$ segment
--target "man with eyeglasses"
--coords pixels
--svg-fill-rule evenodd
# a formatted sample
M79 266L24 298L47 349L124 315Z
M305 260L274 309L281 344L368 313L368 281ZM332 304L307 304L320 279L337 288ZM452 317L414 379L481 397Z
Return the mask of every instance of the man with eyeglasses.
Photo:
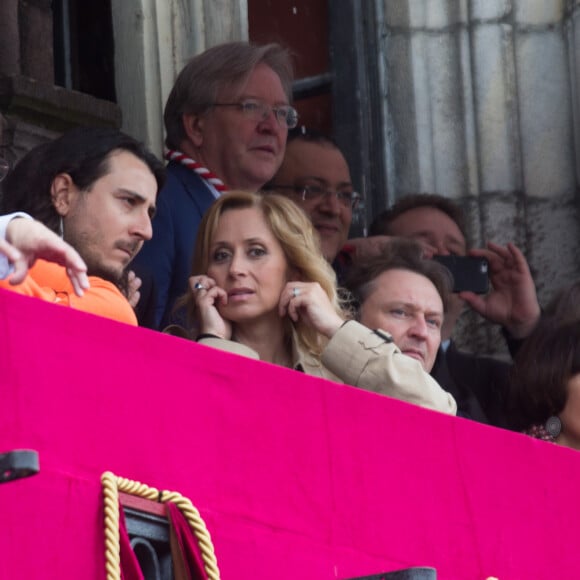
M348 165L345 158L335 142L330 138L316 131L301 127L289 132L284 159L280 168L270 183L265 186L266 190L286 195L295 201L309 216L320 237L321 249L326 259L333 264L340 278L344 272L340 253L347 241L353 214L359 200L359 194L354 190Z
M159 195L153 227L153 238L144 247L135 263L135 271L143 281L137 313L141 324L161 329L172 322L182 322L181 313L175 311L175 301L186 292L196 235L202 216L214 200L229 189L258 190L275 174L283 160L288 129L297 126L298 114L291 106L292 67L289 53L278 44L256 45L245 42L231 42L213 47L191 59L180 73L166 103L164 115L168 164L166 185Z

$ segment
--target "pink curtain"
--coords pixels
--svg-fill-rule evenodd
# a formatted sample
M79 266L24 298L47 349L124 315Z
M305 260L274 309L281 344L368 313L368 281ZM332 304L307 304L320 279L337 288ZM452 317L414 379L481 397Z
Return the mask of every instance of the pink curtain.
M145 580L136 556L130 544L130 541L126 526L123 508L119 503L119 521L120 543L120 556L121 578L123 580Z
M167 514L170 526L170 534L171 548L173 559L175 576L177 580L207 580L207 575L203 566L203 562L197 540L186 519L177 506L171 502L167 502Z

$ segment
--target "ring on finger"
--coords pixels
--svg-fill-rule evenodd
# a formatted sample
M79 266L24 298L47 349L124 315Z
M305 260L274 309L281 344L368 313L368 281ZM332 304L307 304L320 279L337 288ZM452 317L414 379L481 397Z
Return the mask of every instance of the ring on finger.
M196 291L205 290L206 288L201 282L198 281L194 284L194 288Z
M296 297L300 295L300 289L296 287L294 287L292 291L292 292L293 297Z

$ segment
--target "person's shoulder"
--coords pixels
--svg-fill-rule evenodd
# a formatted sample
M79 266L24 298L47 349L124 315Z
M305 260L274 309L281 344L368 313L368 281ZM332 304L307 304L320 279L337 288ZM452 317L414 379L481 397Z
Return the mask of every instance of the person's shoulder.
M166 180L164 186L161 191L171 190L177 188L185 190L193 189L198 190L207 190L209 194L209 189L202 178L196 172L185 166L179 163L171 162L166 166Z
M172 162L167 167L167 176L166 181L158 196L158 213L163 213L169 211L177 217L184 216L187 218L190 214L194 206L201 215L202 215L214 200L214 196L212 192L201 177L187 167Z
M89 276L90 287L85 293L83 297L71 296L71 306L76 309L108 318L136 326L137 320L135 313L128 301L119 288L112 282L96 276Z
M483 372L488 373L499 373L503 374L508 372L511 367L511 363L507 361L488 355L484 355L468 352L458 349L454 343L452 342L446 352L446 358L448 366L462 366L467 372L475 374Z

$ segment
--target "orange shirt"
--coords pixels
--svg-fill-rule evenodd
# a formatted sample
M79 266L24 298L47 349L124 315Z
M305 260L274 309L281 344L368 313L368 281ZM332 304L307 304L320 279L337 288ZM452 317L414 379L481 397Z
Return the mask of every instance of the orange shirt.
M37 260L22 283L14 286L9 283L8 279L0 280L0 287L24 295L39 298L43 300L101 316L136 326L137 322L136 316L130 304L117 287L113 283L106 281L99 277L89 276L90 289L84 291L84 296L80 297L74 293L74 289L66 273L66 269L60 265L42 260Z

